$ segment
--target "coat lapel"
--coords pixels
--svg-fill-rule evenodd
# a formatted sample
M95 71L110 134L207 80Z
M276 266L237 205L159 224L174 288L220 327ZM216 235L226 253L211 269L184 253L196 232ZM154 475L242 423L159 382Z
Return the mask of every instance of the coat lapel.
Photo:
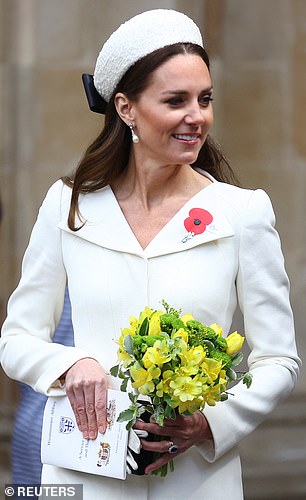
M226 217L224 209L218 195L218 183L216 182L192 197L159 232L144 250L140 245L126 220L110 187L106 187L94 193L83 196L80 201L80 211L86 223L79 231L73 232L67 227L67 214L70 200L66 200L67 206L63 211L65 215L58 226L61 230L100 246L113 250L138 255L144 258L150 258L183 251L222 238L233 236L235 232ZM203 232L183 242L184 237L189 233L185 228L184 222L192 208L201 208L207 210L212 215L213 219Z

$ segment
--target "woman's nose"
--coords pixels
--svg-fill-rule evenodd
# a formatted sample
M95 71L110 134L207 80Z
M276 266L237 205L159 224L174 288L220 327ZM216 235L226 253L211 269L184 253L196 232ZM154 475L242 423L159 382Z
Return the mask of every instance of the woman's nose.
M204 123L205 119L204 115L203 110L198 103L197 104L190 107L185 116L185 122L188 124L200 124Z

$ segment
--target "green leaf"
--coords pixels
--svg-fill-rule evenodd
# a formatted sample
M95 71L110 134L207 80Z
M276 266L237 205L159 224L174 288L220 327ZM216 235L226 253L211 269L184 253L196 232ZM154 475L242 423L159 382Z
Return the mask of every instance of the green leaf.
M236 366L240 364L242 362L243 358L243 354L242 352L238 352L240 353L236 353L233 357L232 355L232 366Z
M132 407L128 408L128 409L121 412L118 417L117 420L119 422L129 421L134 418L134 414L135 414L134 408L130 408Z
M164 412L166 418L171 419L175 419L176 415L175 409L168 405L167 405Z
M115 377L117 377L119 372L119 365L120 364L116 365L112 367L111 366L110 373L111 375Z
M166 393L163 396L164 402L168 404L167 405L171 406L171 404L172 400L170 395Z
M215 348L214 344L211 341L207 340L203 340L203 343L204 347L208 349L208 351L209 351Z
M242 380L243 382L247 387L248 389L251 386L252 382L252 378L253 378L252 374L248 372L248 373L245 374Z
M133 355L133 339L131 335L127 335L124 339L124 347L127 353L131 356Z
M136 422L136 418L134 418L128 422L126 426L126 428L128 431L131 430L131 429L134 425Z
M133 393L128 393L128 396L131 402L134 404L136 403L138 395Z
M154 396L152 401L153 405L157 407L160 403L161 402L161 398L159 398L159 397L155 395L156 396Z
M122 383L120 387L120 389L122 392L126 392L127 390L127 386L129 379L130 378L125 378Z
M149 327L149 319L146 317L145 317L140 327L139 331L139 335L142 336L146 336L148 335Z
M231 368L227 368L226 372L231 382L232 381L236 381L237 379L237 375L235 371Z

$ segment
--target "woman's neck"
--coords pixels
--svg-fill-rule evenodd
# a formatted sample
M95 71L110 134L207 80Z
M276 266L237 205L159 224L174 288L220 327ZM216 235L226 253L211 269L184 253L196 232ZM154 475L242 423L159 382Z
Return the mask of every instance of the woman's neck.
M153 209L158 205L162 205L165 200L180 199L184 200L189 198L211 182L208 179L194 171L189 165L156 166L152 167L146 166L138 169L132 160L128 166L123 175L111 186L119 202L125 202L128 200L137 200L137 204L141 206L143 210L148 212Z

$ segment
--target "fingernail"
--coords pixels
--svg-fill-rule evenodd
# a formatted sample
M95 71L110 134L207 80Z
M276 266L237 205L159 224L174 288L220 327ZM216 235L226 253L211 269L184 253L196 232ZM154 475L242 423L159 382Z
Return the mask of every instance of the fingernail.
M90 439L95 439L96 437L96 432L92 431L90 431L89 435Z
M98 428L98 430L100 434L104 434L105 432L105 428L101 426Z

